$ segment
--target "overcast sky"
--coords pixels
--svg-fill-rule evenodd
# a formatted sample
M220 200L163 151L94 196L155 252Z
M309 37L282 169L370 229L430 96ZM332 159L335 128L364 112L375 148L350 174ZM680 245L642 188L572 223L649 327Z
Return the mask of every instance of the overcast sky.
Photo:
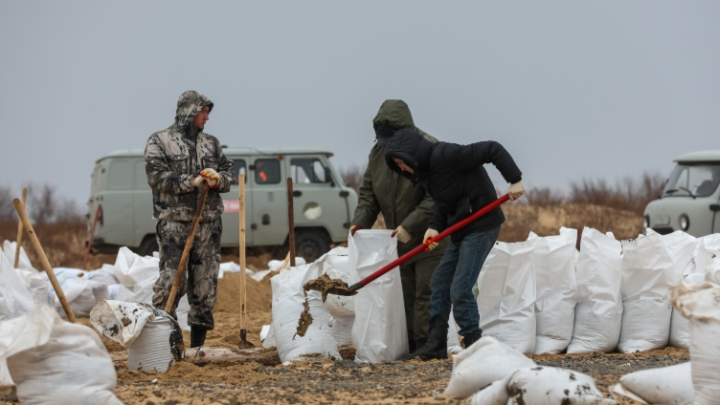
M526 185L566 189L569 182L589 178L619 179L649 170L669 174L673 159L683 152L720 148L720 1L628 1L555 1L434 2L422 1L303 2L71 1L0 1L0 122L2 126L0 184L18 189L27 182L55 184L63 195L83 203L88 199L93 161L117 149L143 148L149 135L172 124L178 95L189 89L201 91L216 103L206 130L230 146L318 146L335 152L334 164L338 167L364 163L374 139L371 121L383 99L400 97L408 103L418 126L441 140L462 143L496 139L510 151L523 172ZM496 185L503 188L499 174L491 169Z

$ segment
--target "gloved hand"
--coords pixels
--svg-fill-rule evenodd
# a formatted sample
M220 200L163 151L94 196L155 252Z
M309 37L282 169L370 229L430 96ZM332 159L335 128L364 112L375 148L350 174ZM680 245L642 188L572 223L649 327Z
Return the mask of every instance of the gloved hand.
M423 243L425 244L428 240L429 239L434 237L438 235L439 233L438 231L430 228L428 228L424 236ZM430 251L436 248L436 247L440 244L436 242L432 242L427 245Z
M199 176L193 179L193 183L196 188L202 188L207 181L206 180L206 179L201 176Z
M212 188L216 188L219 186L220 178L219 174L213 169L211 168L206 168L200 172L200 175L207 180L208 185Z
M509 197L512 201L514 201L521 197L525 192L525 191L522 179L519 182L515 183L510 186L508 191Z
M352 225L349 230L349 232L350 236L354 236L355 232L362 228L358 225Z
M403 243L407 243L411 240L411 236L400 224L394 231L391 236L392 237L398 236L397 237L398 241L402 242Z

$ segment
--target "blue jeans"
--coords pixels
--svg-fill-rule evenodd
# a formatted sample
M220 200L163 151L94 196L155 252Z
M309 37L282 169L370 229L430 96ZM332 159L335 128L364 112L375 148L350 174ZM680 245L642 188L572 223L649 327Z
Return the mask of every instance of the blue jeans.
M463 336L483 334L479 324L480 320L477 302L473 294L472 289L478 279L481 269L488 254L497 240L500 230L500 226L487 231L474 233L468 235L458 244L451 241L431 280L431 287L432 291L430 300L431 304L430 327L436 329L448 329L448 324L451 307L456 321L460 327L459 334Z

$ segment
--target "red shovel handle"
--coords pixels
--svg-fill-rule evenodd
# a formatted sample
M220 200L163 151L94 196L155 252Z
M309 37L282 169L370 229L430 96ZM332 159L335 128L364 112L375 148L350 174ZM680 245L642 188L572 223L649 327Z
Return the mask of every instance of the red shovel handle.
M501 197L464 219L449 227L434 237L426 241L409 252L383 267L349 288L351 292L359 289L383 275L392 269L404 263L424 251L429 250L429 244L438 242L498 207L509 199L508 193Z

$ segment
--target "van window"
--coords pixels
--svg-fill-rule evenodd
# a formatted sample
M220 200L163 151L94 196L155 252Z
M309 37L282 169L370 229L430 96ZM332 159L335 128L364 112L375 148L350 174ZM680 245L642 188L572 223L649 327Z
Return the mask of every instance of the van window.
M663 192L663 196L685 196L706 197L712 195L717 188L720 181L720 165L690 165L678 164L673 171Z
M318 158L294 158L290 160L291 176L294 184L328 183L332 180L326 177L325 167Z
M245 161L241 159L237 159L233 158L233 177L232 184L238 184L238 179L240 174L245 175L245 183L247 183L247 178L246 165Z
M130 189L132 185L133 172L129 162L125 160L115 160L110 163L108 171L107 185L109 189Z
M256 159L254 164L255 176L255 184L278 184L281 180L280 165L279 160L275 159Z

